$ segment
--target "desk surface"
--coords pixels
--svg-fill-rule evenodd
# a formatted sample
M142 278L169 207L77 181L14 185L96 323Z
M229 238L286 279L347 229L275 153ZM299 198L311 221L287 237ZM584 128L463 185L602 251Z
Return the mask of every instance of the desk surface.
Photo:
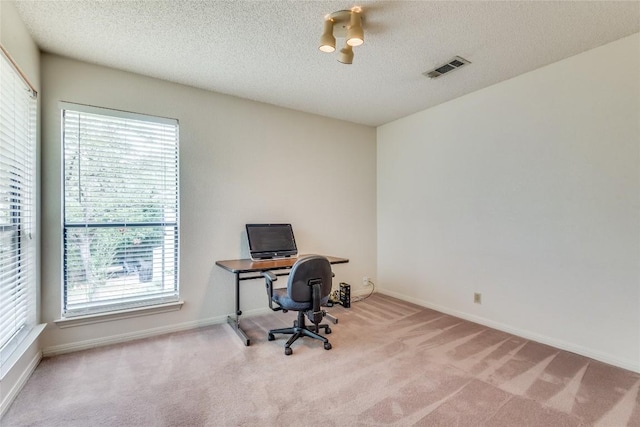
M266 260L256 261L249 259L225 260L217 261L216 264L222 268L233 273L244 273L264 271L291 268L297 260L305 256L306 255L300 255L296 258L286 258L271 260ZM347 263L350 261L346 258L342 258L330 256L326 256L330 263L333 264Z

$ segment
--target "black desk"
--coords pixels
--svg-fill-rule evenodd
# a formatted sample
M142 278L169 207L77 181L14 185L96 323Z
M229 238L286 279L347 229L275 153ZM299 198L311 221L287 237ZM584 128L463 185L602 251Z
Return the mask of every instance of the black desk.
M266 271L274 271L277 276L284 276L289 274L288 272L282 273L277 273L277 271L290 270L295 262L305 255L301 255L297 258L288 258L272 260L256 261L249 259L226 260L216 261L216 265L234 274L235 276L235 316L228 316L227 321L229 324L244 341L246 346L250 346L250 340L241 328L239 322L239 318L242 314L240 307L240 281L244 280L259 279L263 279L262 275L251 273L260 273ZM329 256L325 256L331 264L338 264L350 262L348 259Z

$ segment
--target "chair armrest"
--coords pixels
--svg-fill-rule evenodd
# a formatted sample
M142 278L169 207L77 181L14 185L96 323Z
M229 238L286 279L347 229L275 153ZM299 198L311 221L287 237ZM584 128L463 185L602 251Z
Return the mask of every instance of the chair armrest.
M262 272L262 274L265 278L268 281L272 282L277 280L277 276L272 272L270 271L266 271Z
M265 271L261 273L265 278L265 283L267 291L268 296L269 308L274 311L278 311L283 309L280 307L273 307L273 282L277 280L277 276L270 271Z

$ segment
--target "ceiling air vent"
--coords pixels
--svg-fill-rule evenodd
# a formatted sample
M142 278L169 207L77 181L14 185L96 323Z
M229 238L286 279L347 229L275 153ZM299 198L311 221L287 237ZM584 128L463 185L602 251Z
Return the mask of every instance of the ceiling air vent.
M470 64L470 62L463 58L458 56L456 56L447 63L440 66L432 70L424 72L423 75L431 78L435 78L450 72L467 64Z

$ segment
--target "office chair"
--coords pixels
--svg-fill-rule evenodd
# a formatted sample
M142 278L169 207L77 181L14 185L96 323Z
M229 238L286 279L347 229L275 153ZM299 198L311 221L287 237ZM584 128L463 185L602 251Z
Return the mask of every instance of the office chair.
M330 350L332 347L327 338L318 333L323 328L326 334L330 334L332 329L326 324L319 324L326 313L321 309L321 305L327 302L332 286L332 279L333 275L330 264L327 258L317 255L311 255L299 259L293 266L290 272L286 288L274 289L272 283L278 279L270 270L262 273L266 280L266 286L269 299L269 307L273 310L286 312L290 310L298 312L298 316L292 328L273 329L268 332L268 340L272 342L275 338L274 334L288 334L292 335L285 344L285 355L292 355L291 344L299 338L306 336L322 341L326 350ZM306 325L305 316L311 321L313 325ZM275 301L277 307L272 306Z

